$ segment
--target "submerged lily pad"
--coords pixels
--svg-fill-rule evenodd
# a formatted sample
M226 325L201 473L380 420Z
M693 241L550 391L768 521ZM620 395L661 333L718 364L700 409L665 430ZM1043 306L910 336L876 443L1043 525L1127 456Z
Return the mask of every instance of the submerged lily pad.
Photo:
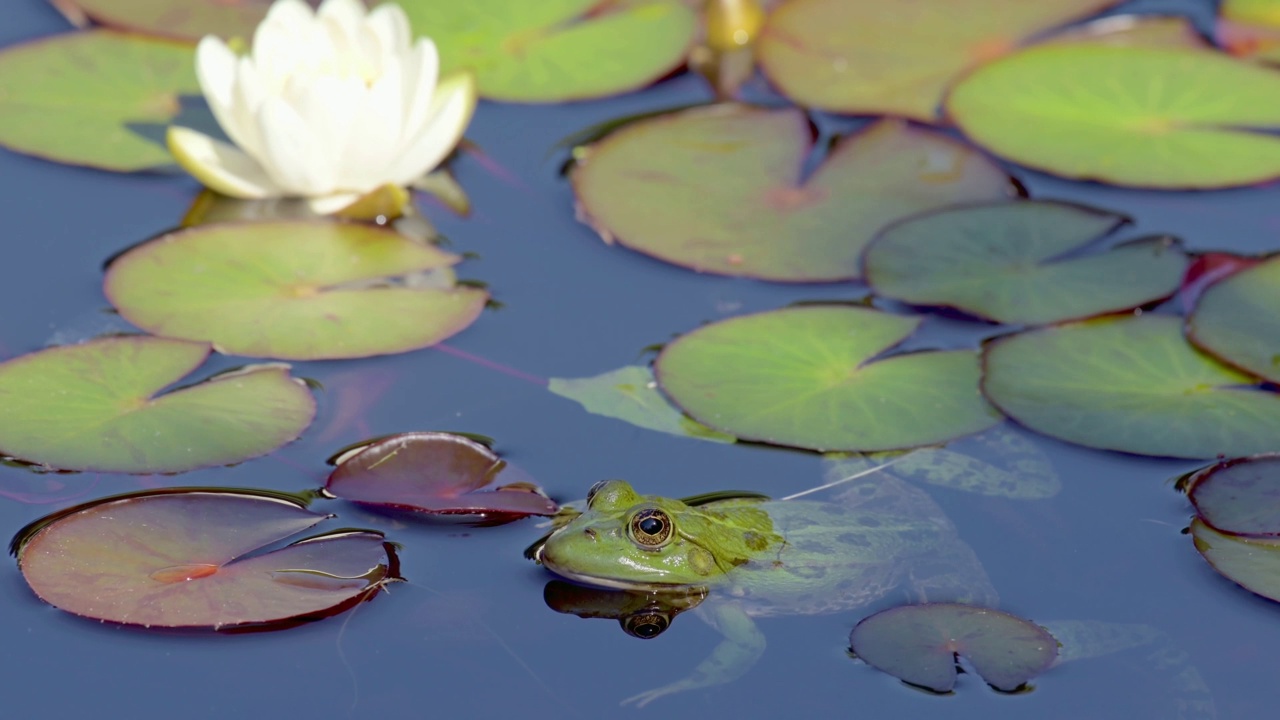
M1250 129L1280 127L1280 72L1196 49L1124 47L1085 43L1053 44L1024 51L979 68L954 88L947 101L948 114L970 138L1009 160L1066 177L1133 186L1164 188L1219 188L1259 182L1280 176L1280 137Z
M97 23L125 30L195 42L208 33L225 38L239 37L248 39L260 21L264 18L272 0L56 0L56 4L65 12L70 9L80 12Z
M169 233L128 251L111 263L105 278L105 293L126 320L156 335L212 342L218 351L230 354L295 359L351 358L408 351L433 345L464 329L478 317L488 298L487 292L470 286L434 287L426 273L454 265L459 257L370 224L288 221L205 225Z
M1044 628L1014 615L986 608L958 604L937 603L903 606L883 611L860 621L850 635L851 650L865 662L908 683L942 693L951 692L956 682L956 657L964 656L984 680L998 690L1012 692L1049 668L1057 657L1058 643Z
M1116 0L965 0L917 0L897 3L851 2L844 0L792 0L771 14L762 34L759 51L762 68L785 95L802 105L851 114L890 114L933 122L946 87L966 70L1007 52L1032 35L1087 16L1114 4Z
M1156 237L1124 243L1106 251L1082 255L1076 251L1128 221L1124 216L1071 204L1051 201L1024 201L950 208L911 218L890 226L869 246L863 263L867 282L878 294L917 305L950 307L996 322L1015 324L1043 324L1128 309L1168 297L1178 289L1188 262L1185 254L1173 239Z
M1188 478L1185 485L1187 494L1201 519L1217 529L1231 534L1280 536L1280 455L1269 454L1239 458L1214 464L1195 473Z
M0 363L0 453L58 469L140 473L172 473L210 466L230 464L263 455L297 438L313 419L316 402L303 383L289 376L287 365L271 364L249 366L162 394L157 394L199 366L211 352L207 344L140 336L106 337L78 345L55 347Z
M509 465L485 445L460 435L441 432L409 432L382 438L340 456L326 483L325 490L333 496L360 503L429 514L478 516L488 524L507 522L531 515L554 515L559 507L518 470ZM500 480L508 484L495 485Z
M142 126L164 127L179 113L179 95L200 95L192 46L101 30L62 35L10 47L0 53L0 143L12 150L52 160L110 170L135 171L174 163L162 141L142 135Z
M416 32L432 37L439 49L443 73L466 68L475 74L480 95L491 99L524 102L553 102L601 97L641 88L682 65L698 24L692 11L679 2L658 1L604 8L599 0L470 0L399 0Z
M670 434L728 443L735 442L735 437L714 430L689 418L667 400L658 389L652 369L646 366L626 366L597 376L576 379L550 378L548 388L551 392L578 402L589 412L626 421L633 425Z
M570 176L587 220L606 240L697 271L783 281L827 281L857 278L862 249L880 228L905 216L955 203L1002 199L1013 193L1008 176L977 152L949 138L893 120L881 121L838 143L814 174L802 180L801 169L813 149L806 115L795 109L771 110L736 104L720 104L644 119L626 126L586 149Z
M267 546L309 528L330 516L309 512L301 501L274 494L213 488L177 488L108 497L37 520L18 534L11 548L27 583L41 599L60 609L88 618L143 627L226 629L252 627L272 629L330 616L373 596L379 588L398 577L395 552L377 531L346 530L308 538L268 553L253 554Z
M1273 536L1242 536L1221 532L1198 517L1191 521L1190 529L1196 549L1216 571L1249 591L1275 601L1280 601L1280 538Z
M1041 433L1086 446L1146 455L1192 458L1246 455L1280 449L1280 395L1256 387L1254 380L1196 351L1182 336L1179 317L1147 315L1137 317L1097 319L1035 330L999 339L986 347L983 389L989 399L1018 422Z
M905 448L936 443L983 430L1001 419L977 390L979 370L976 353L964 350L909 353L882 359L872 359L906 339L920 324L921 318L894 315L852 306L802 306L734 318L702 327L665 346L654 367L661 390L700 423L740 438L822 451L861 451Z
M1280 382L1280 301L1280 255L1242 270L1208 286L1201 294L1192 313L1187 320L1187 335L1192 342L1226 362L1274 382Z

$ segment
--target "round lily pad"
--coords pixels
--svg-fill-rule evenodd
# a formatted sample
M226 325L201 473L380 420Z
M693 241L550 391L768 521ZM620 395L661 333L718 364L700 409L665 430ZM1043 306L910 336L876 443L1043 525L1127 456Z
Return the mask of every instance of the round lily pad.
M1215 464L1192 475L1186 482L1186 491L1200 518L1218 530L1232 534L1280 536L1280 455L1268 454L1235 459Z
M686 110L633 122L586 149L572 173L573 185L588 221L606 240L702 272L784 281L831 281L858 277L860 253L878 230L891 222L916 213L957 203L1001 199L1013 194L1008 176L982 155L950 138L893 120L880 121L837 144L819 168L805 180L800 173L813 148L806 115L795 109L771 110L736 104L721 104Z
M802 105L851 114L890 114L933 122L946 87L965 70L1012 50L1027 37L1091 14L1113 4L1116 0L1061 0L1033 2L1022 0L916 0L886 6L880 3L839 0L791 0L770 15L762 34L758 52L762 69L786 96Z
M1271 600L1280 601L1280 538L1272 536L1241 536L1221 532L1198 517L1191 521L1190 529L1196 549L1217 572L1248 590Z
M124 318L155 335L212 342L220 353L294 359L351 358L408 351L435 344L467 327L479 316L489 296L484 290L467 286L439 288L420 280L423 273L451 266L460 258L378 226L317 221L209 224L173 232L134 248L112 262L105 277L105 292Z
M680 2L656 1L602 8L600 0L493 0L399 0L417 33L431 37L438 46L443 74L464 68L474 73L481 96L492 99L522 102L553 102L601 97L637 89L652 82L682 65L697 26L694 13Z
M625 421L635 426L672 434L720 442L732 443L736 438L711 429L689 418L671 404L659 390L651 368L644 366L627 366L597 376L585 378L549 378L548 389L553 393L580 403L588 412Z
M196 41L208 33L225 38L250 38L259 22L264 18L272 0L56 0L60 6L77 10L98 23L120 29L182 40Z
M179 112L179 95L200 95L192 46L103 30L65 34L6 48L0 56L0 144L12 150L52 160L110 170L133 171L173 164L172 158L162 141L163 129Z
M1187 321L1187 335L1193 343L1230 364L1274 382L1280 382L1280 300L1280 255L1237 272L1218 282L1211 284L1203 291Z
M531 515L554 515L559 507L518 470L501 459L489 447L463 436L441 432L409 432L381 438L342 455L324 487L330 495L360 503L430 514L479 516L487 525L507 522Z
M988 398L1015 420L1038 432L1081 445L1146 455L1192 458L1246 455L1280 449L1280 395L1254 386L1254 380L1196 351L1182 336L1180 318L1147 314L1137 317L1103 318L1035 330L1003 338L988 345L984 355L985 371L982 387Z
M1001 419L977 391L979 369L976 353L966 350L919 352L872 360L907 338L920 324L921 318L894 315L851 306L804 306L738 317L708 325L685 335L665 347L654 365L660 388L699 423L740 438L822 451L860 451L904 448L937 443L986 429Z
M143 627L224 629L252 627L275 629L333 615L377 594L376 590L397 577L395 552L378 532L349 530L308 538L271 552L250 554L311 527L330 516L310 512L301 502L273 494L213 488L177 488L104 498L38 520L15 537L13 548L24 578L39 598L60 609L87 618Z
M878 294L917 305L950 307L996 322L1016 324L1043 324L1125 310L1168 297L1178 289L1188 262L1183 250L1169 238L1149 238L1123 244L1102 252L1079 254L1079 249L1127 222L1125 216L1055 201L1027 201L967 206L927 213L889 226L869 245L863 264L867 282Z
M953 89L945 105L950 116L971 139L1009 160L1066 177L1133 186L1161 188L1215 188L1250 184L1280 176L1280 137L1248 129L1280 126L1280 72L1201 50L1164 47L1129 47L1085 43L1045 45L1012 55L975 70Z
M962 604L934 603L893 608L865 618L856 625L850 636L851 650L863 661L908 683L940 693L952 692L956 681L956 656L964 656L983 679L998 690L1012 692L1049 668L1057 658L1058 642L1044 628L1016 616L995 610Z
M58 469L140 473L175 473L202 467L230 464L263 455L297 438L313 419L316 402L304 383L289 376L287 365L272 364L249 366L158 395L200 365L211 351L208 344L141 336L106 337L78 345L55 347L0 363L0 453Z

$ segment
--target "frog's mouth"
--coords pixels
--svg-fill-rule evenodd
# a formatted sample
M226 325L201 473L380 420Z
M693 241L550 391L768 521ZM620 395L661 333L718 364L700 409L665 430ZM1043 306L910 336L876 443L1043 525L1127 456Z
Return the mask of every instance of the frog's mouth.
M586 585L615 590L634 590L654 592L686 591L701 586L684 583L649 582L618 578L605 575L596 575L574 571L559 564L552 555L548 553L544 544L535 551L535 560L555 574L572 581Z

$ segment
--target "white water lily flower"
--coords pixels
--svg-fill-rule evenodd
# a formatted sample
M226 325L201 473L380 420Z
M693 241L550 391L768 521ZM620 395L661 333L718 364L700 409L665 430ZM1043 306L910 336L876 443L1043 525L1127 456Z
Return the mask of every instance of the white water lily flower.
M434 169L458 143L474 111L477 97L473 78L464 73L437 82L439 63L435 44L425 37L413 42L407 17L398 5L387 3L368 11L360 0L325 0L315 12L301 0L276 0L254 33L251 53L239 57L218 37L205 36L196 48L196 74L207 102L233 146L188 128L170 127L166 141L180 164L209 188L229 196L248 199L306 197L315 211L326 214L342 209L361 196L387 184L403 187Z

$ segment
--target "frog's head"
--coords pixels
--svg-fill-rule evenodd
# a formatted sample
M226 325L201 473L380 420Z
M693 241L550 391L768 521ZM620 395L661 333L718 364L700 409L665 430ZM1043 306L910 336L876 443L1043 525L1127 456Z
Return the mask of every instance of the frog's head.
M566 578L598 586L618 588L656 588L713 584L730 570L768 552L781 541L767 513L748 504L692 506L671 498L638 495L625 481L611 480L598 483L588 492L586 511L550 535L538 551L538 558L548 569Z

